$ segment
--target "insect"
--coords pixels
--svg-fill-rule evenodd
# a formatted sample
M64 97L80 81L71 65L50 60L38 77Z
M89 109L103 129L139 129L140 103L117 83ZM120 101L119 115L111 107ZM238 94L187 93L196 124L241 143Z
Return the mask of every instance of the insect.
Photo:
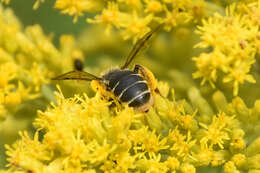
M125 103L132 107L141 112L147 112L154 103L154 96L156 89L156 81L151 71L145 67L140 65L135 65L133 72L127 68L142 50L144 50L148 42L152 36L160 27L159 26L144 35L141 39L137 41L133 48L130 52L124 64L120 68L118 67L108 71L99 77L84 71L78 70L71 71L56 77L52 80L80 80L91 81L92 90L101 92L102 96L106 97L108 99L113 99L117 105Z

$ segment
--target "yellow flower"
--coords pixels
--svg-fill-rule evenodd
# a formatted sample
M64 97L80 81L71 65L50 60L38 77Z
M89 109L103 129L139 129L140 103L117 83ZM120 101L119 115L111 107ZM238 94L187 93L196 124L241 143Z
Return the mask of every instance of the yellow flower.
M225 157L226 159L228 155L228 151L224 150L220 150L218 151L213 152L213 154L211 164L213 167L219 166L225 163L226 161Z
M6 62L8 63L1 64L0 69L0 89L4 89L4 90L9 88L13 85L8 83L10 82L9 81L13 80L16 76L17 68L18 68L16 64L12 62Z
M94 20L92 19L88 19L86 20L90 23L96 23L105 24L107 26L106 29L106 34L109 34L111 29L113 25L117 27L120 27L121 23L124 22L126 16L127 15L119 11L119 9L118 4L117 4L114 2L108 2L108 6L105 10L104 8L101 15L96 15Z
M28 170L41 170L42 172L43 167L43 163L40 162L44 161L48 161L50 159L51 153L46 150L47 149L45 145L40 143L38 140L39 136L38 132L36 132L34 138L30 139L27 132L20 132L21 140L13 144L12 147L6 145L6 148L9 150L5 153L10 157L8 160L9 162L8 166L13 166L17 168L22 168Z
M231 161L230 161L226 163L225 162L224 171L227 173L240 173L240 171L236 168L235 164Z
M63 10L61 12L65 14L74 15L74 17L73 21L76 22L78 18L78 17L83 15L83 12L90 11L94 11L98 9L102 6L102 2L98 0L62 0L57 0L55 4L55 8Z
M246 63L244 62L239 61L234 65L233 69L230 70L230 74L227 75L223 80L224 83L232 81L234 81L233 86L233 95L237 95L238 94L239 84L243 84L245 80L246 81L251 82L251 83L255 83L256 82L253 76L249 74L248 74L250 70L251 64L255 63L253 62Z
M209 143L209 148L215 147L213 146L216 145L220 148L222 149L224 148L223 144L226 143L224 142L230 140L229 134L227 133L228 129L228 125L231 124L234 118L235 117L229 117L227 116L223 113L222 113L217 116L213 116L213 119L211 124L209 125L208 126L202 123L200 123L201 126L206 129L204 132L205 133L203 138L200 141L200 143L204 145L208 145Z
M258 26L244 14L237 10L235 3L226 9L226 15L222 17L219 13L215 13L213 17L210 17L206 20L202 20L202 26L199 26L197 32L201 37L202 41L195 46L201 48L213 48L209 53L203 53L198 57L192 58L196 63L198 71L193 74L193 78L203 78L202 85L208 80L213 87L217 77L220 73L224 74L223 81L224 83L231 82L233 83L233 95L237 95L238 93L239 84L243 84L245 80L252 83L255 83L255 80L252 75L248 74L252 65L255 61L255 55L257 51L256 46L256 38L258 31Z
M168 157L167 161L166 162L168 168L169 166L169 169L174 170L175 170L179 169L180 163L178 159L174 157Z
M191 148L195 145L196 141L197 140L191 140L192 137L190 132L188 131L187 135L185 136L180 133L178 129L174 129L176 130L171 131L168 136L168 141L173 142L172 146L170 147L170 151L172 151L172 153L176 154L177 157L180 158L185 161L187 159L191 159L195 160L195 159L192 155L192 153Z
M128 39L133 38L133 42L135 42L145 34L150 31L150 27L149 29L148 24L152 21L152 17L153 17L151 14L146 16L143 18L138 16L137 12L135 10L132 15L128 17L128 21L126 23L122 23L121 25L125 30L122 31L123 39Z
M145 0L146 6L145 12L158 13L162 11L163 10L163 6L162 6L161 2L160 2L156 0Z
M5 96L4 100L5 104L6 107L13 111L14 110L16 110L17 106L21 104L22 101L21 96L18 92L10 92Z
M180 169L181 173L195 173L196 171L195 167L192 165L188 163L185 163L181 165Z
M246 150L244 155L246 155L251 167L245 168L243 163L238 161L241 155L236 155L233 153L244 152L246 144L242 145L244 140L245 133L240 129L237 129L238 125L236 119L223 113L213 116L211 124L207 125L202 123L195 117L196 111L194 112L192 117L188 118L189 122L191 118L203 127L204 129L197 127L192 132L184 128L179 130L177 126L181 127L183 121L177 121L189 115L183 116L185 109L175 109L177 115L177 119L167 120L167 116L163 116L161 110L156 106L150 109L160 122L160 128L154 128L153 122L147 123L149 114L143 115L126 106L119 109L109 108L110 103L102 98L98 91L94 97L82 97L76 96L66 99L59 88L59 92L55 94L57 102L45 111L40 111L34 125L43 135L41 142L37 133L32 141L26 133L21 134L22 139L16 142L12 147L7 146L7 153L9 157L9 166L14 170L20 169L34 171L55 170L56 172L64 169L64 171L81 171L85 169L92 171L96 170L120 172L128 171L134 169L135 171L158 172L176 171L187 172L195 172L197 166L218 166L226 163L224 167L228 170L235 169L253 169L257 167L259 140L255 140ZM158 95L155 99L156 104L163 103L162 100L174 105L176 101L171 101ZM171 126L170 123L175 123L175 126ZM225 160L230 157L233 160ZM196 142L200 140L200 144Z
M34 99L39 96L39 94L35 94L31 93L31 88L25 88L24 84L20 81L18 83L17 93L18 92L20 96L23 101L27 100Z
M31 82L35 87L35 91L39 91L40 90L42 85L47 83L49 82L48 71L46 69L39 67L40 66L36 63L33 63L33 65L30 71L29 70L27 71L26 72L29 77L30 80L31 78Z
M109 158L107 161L105 161L103 166L101 166L101 170L105 172L128 172L128 169L135 169L135 163L134 165L135 159L136 158L132 156L127 152L121 152L117 154L110 157Z
M165 163L166 162L160 162L161 158L161 155L159 155L154 158L150 159L145 158L137 161L137 168L138 168L142 171L144 171L148 173L161 172L167 172L168 168L169 169Z
M91 163L103 162L103 161L107 160L107 158L111 152L112 153L116 148L117 147L112 145L114 144L108 144L106 140L104 140L104 141L101 145L94 141L88 144L87 149L89 150L86 156L87 156L86 160L87 160Z
M241 151L246 147L246 143L243 138L244 137L244 133L241 129L238 130L237 128L236 131L234 129L233 134L230 144L230 149L232 152L236 152ZM242 134L243 135L238 134L241 133L240 131L242 131ZM240 132L235 132L238 131Z
M141 129L130 131L129 138L134 142L134 146L133 148L136 154L137 155L141 157L145 157L145 154L148 153L149 158L156 158L156 152L157 154L160 150L167 149L169 146L165 144L167 142L166 138L161 140L161 136L159 134L158 137L155 133L155 131L149 132L147 128L143 128Z
M199 128L198 127L196 120L194 118L197 112L196 110L193 114L194 115L187 115L181 116L179 122L182 128L193 131L195 131Z
M239 168L243 168L241 167L246 166L246 156L243 154L235 154L232 158L232 162Z
M212 54L201 53L199 57L193 58L194 61L196 61L196 65L198 69L201 69L193 74L193 77L196 78L203 78L201 82L201 85L204 85L206 81L207 81L212 85L210 86L215 87L214 83L216 82L217 78L217 70L220 70L224 72L228 71L229 67L227 66L228 62L227 61L229 60L226 60L224 54L219 51L216 50L211 53Z
M208 146L204 144L201 144L199 148L200 152L196 153L194 156L198 162L195 164L198 164L198 166L202 166L209 165L212 161L214 154L214 150L212 148L208 148Z
M13 169L36 170L43 170L52 169L57 171L65 167L67 171L74 169L80 171L84 169L86 162L97 167L94 169L121 171L126 171L129 169L135 169L151 171L168 171L167 164L171 164L171 169L177 169L180 161L172 159L174 156L166 162L162 162L160 152L169 150L170 144L175 153L179 153L177 157L185 157L191 153L190 149L194 144L195 140L191 140L190 132L187 136L182 136L182 142L171 138L180 145L171 142L163 135L157 134L156 129L152 130L147 126L143 124L143 114L135 113L132 108L127 107L114 111L109 108L110 103L102 99L98 92L95 97L90 98L86 96L84 97L75 96L74 98L65 99L62 93L56 93L57 104L52 104L52 107L47 109L45 112L39 111L39 115L34 124L40 131L44 131L43 140L39 141L37 132L33 140L29 139L27 133L21 134L22 139L11 147L7 147L10 165ZM47 155L33 155L38 141L41 152ZM61 155L56 155L54 151L61 153ZM87 169L93 169L93 167L87 167ZM44 161L48 158L48 163ZM23 159L27 163L22 163ZM56 163L57 167L53 167ZM32 163L32 165L27 164Z

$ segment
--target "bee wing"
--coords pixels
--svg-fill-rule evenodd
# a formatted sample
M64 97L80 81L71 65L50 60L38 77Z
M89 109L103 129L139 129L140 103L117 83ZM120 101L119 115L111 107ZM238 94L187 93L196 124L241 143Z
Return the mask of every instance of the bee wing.
M87 72L81 71L72 71L68 72L59 76L56 77L51 80L84 80L88 81L95 80L100 80L102 79L98 77Z
M148 46L148 42L150 38L151 38L154 33L160 29L161 25L158 26L149 32L147 33L139 40L137 42L134 46L130 53L129 54L126 60L124 65L120 68L123 69L124 69L128 67L135 57L137 57L137 55L144 51Z

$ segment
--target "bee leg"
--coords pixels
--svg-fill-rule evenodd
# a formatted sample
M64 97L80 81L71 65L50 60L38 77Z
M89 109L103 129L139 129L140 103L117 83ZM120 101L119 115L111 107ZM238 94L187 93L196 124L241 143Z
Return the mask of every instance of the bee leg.
M113 108L117 106L117 105L114 100L113 98L109 98L108 101L112 103L109 105L109 108Z
M146 80L148 85L152 91L153 92L154 92L159 89L156 89L157 82L152 72L145 67L140 65L135 65L134 69L134 73L135 72L141 75L144 79L145 80Z
M143 66L139 65L135 65L134 69L134 73L135 72L139 74L147 81L148 85L152 91L154 95L155 92L156 93L162 96L162 95L157 87L157 82L153 74L150 70Z
M91 86L94 91L95 92L97 93L98 92L108 101L114 100L111 103L111 105L115 105L114 104L119 108L121 108L121 105L112 92L108 91L107 90L104 84L101 82L97 80L93 80L92 82L91 80Z

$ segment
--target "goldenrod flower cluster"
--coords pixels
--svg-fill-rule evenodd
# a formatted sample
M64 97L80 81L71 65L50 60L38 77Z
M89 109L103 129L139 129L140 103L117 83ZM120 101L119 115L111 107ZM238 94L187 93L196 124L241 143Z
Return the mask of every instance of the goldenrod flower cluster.
M72 62L75 56L81 58L81 52L74 47L74 40L72 36L63 36L61 39L61 47L59 51L52 43L51 37L44 34L40 26L38 25L31 26L24 28L17 18L14 15L12 10L4 8L0 6L0 76L0 142L1 149L3 148L3 144L7 142L8 143L15 140L17 131L30 127L32 119L40 105L48 103L46 101L52 99L52 91L47 87L50 82L50 78L54 71L62 71L68 67L70 63L62 64L62 60L66 60L68 62Z
M213 115L206 120L195 111L188 110L183 102L175 101L172 89L172 99L166 99L159 95L155 96L155 106L146 114L134 112L132 108L114 109L108 101L102 100L102 96L98 93L92 98L85 95L65 99L60 90L56 95L57 104L52 104L47 110L38 112L38 116L34 122L34 126L38 129L33 138L30 138L27 132L20 132L21 139L16 142L11 146L6 146L10 171L31 172L142 172L181 172L185 173L196 172L196 167L205 166L217 167L223 164L225 172L236 172L244 170L248 172L255 172L259 167L260 137L256 138L247 145L247 132L252 131L257 134L259 127L260 112L259 108L260 100L256 101L254 108L248 108L238 96L230 103L226 103L225 96L219 91L212 96L216 105L224 101L224 109ZM247 127L248 122L253 124L255 128Z
M1 21L0 25L1 45L0 52L1 56L0 63L1 61L0 72L0 105L1 109L0 113L1 121L5 120L10 114L14 114L19 108L22 103L28 100L34 99L39 96L39 91L42 85L48 83L48 71L43 66L38 64L37 61L44 55L41 55L39 50L34 43L33 32L42 32L38 26L27 28L27 35L21 32L21 25L11 10L6 10L1 7L0 10Z
M214 88L214 84L220 75L219 73L225 73L224 77L220 79L223 83L232 82L233 84L233 94L237 96L238 92L239 84L242 84L246 81L253 83L255 83L254 77L249 73L252 65L255 61L255 54L260 52L259 41L259 19L260 3L250 4L251 5L241 4L238 7L234 4L227 8L225 16L215 13L214 16L202 21L202 26L198 27L197 33L200 34L203 41L197 44L196 47L212 49L206 53L201 53L199 57L194 57L193 59L196 63L198 71L194 73L194 78L203 77L202 84L204 84L208 80ZM254 12L258 10L258 14Z
M229 4L229 1L179 0L116 0L112 1L96 0L56 0L54 6L63 14L74 16L74 22L85 14L93 13L94 17L87 17L86 21L90 26L82 32L78 39L71 35L61 35L58 47L53 44L52 35L46 35L40 25L23 26L11 9L0 6L0 147L0 167L6 159L6 168L0 168L0 173L57 173L81 172L88 173L103 172L112 173L123 172L178 173L213 172L220 169L226 173L260 173L260 74L259 70L260 38L260 0L246 0ZM139 112L125 104L119 105L105 98L102 92L91 93L87 83L61 82L55 87L50 78L71 70L75 59L93 63L83 69L96 75L110 64L118 65L117 55L125 54L128 45L123 40L129 39L134 42L159 24L162 28L148 54L139 58L139 63L145 65L156 75L159 94L154 95L154 104L147 113ZM46 0L37 0L32 8L36 9ZM200 78L202 86L198 85L192 78ZM3 4L8 4L10 0L2 0ZM205 85L207 81L211 86ZM4 149L6 156L2 155Z
M120 0L114 1L92 0L56 0L55 4L55 8L59 9L62 13L74 16L74 21L76 22L79 16L83 16L84 13L89 12L101 12L93 18L89 18L86 20L90 23L97 23L101 24L106 25L106 32L108 35L112 27L121 28L123 37L125 39L133 38L134 42L135 41L146 33L151 29L150 26L152 24L165 23L165 29L169 31L174 27L178 25L187 23L191 21L198 21L199 19L208 15L205 9L214 6L213 4L198 0L199 1L186 0L182 1L174 0ZM35 6L37 8L42 0L37 0Z

